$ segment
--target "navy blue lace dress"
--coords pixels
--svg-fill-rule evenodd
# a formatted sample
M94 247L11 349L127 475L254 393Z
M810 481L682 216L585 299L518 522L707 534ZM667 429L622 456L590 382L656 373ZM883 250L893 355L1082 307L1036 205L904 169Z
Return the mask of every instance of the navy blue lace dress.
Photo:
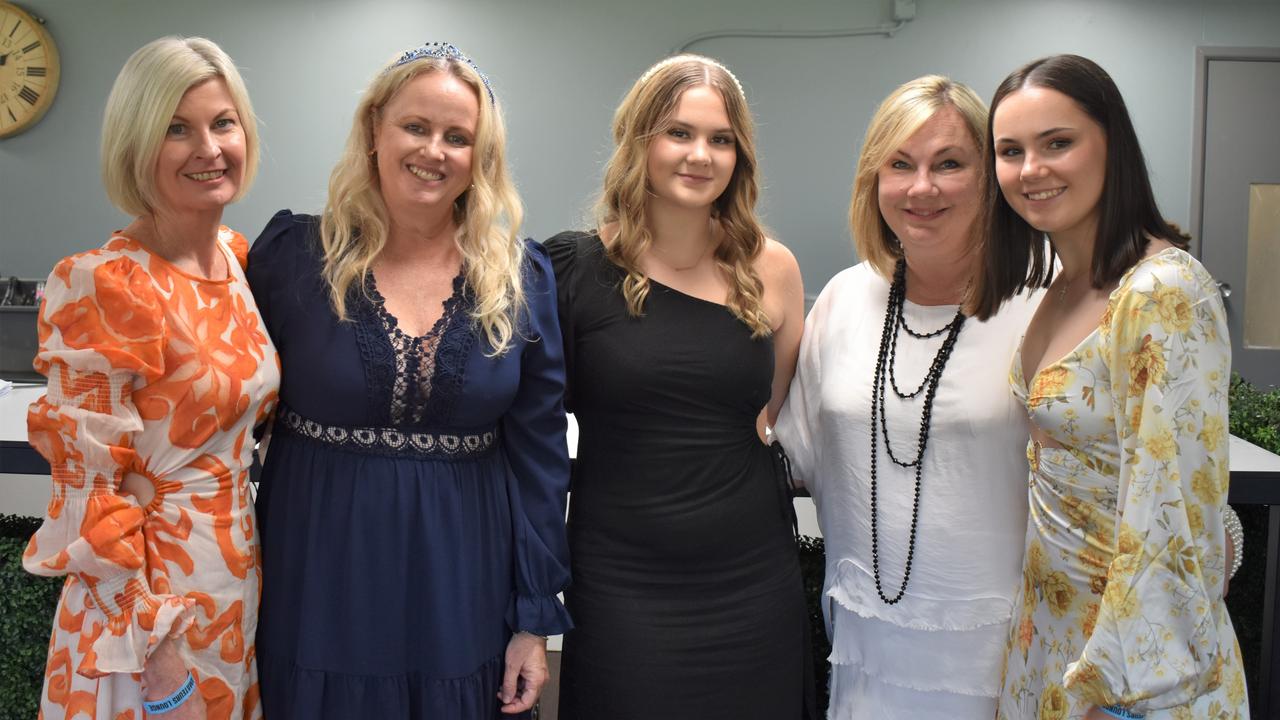
M569 471L562 400L564 371L552 273L543 247L526 242L527 309L512 347L500 357L486 357L487 345L468 318L472 297L459 276L440 322L424 336L412 338L399 329L372 285L369 300L356 290L348 304L351 322L337 322L320 275L318 218L281 211L273 218L251 249L247 276L282 363L281 401L263 471L257 505L263 556L263 594L258 632L258 656L264 713L274 720L293 718L500 718L499 692L506 644L514 631L559 634L572 625L556 594L569 582L564 516Z

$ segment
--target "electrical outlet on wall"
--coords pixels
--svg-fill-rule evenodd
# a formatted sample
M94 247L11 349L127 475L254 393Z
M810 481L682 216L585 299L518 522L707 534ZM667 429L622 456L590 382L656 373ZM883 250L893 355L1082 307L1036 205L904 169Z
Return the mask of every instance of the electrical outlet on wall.
M893 16L894 20L899 22L908 21L914 19L916 14L916 4L915 0L894 0L894 9Z

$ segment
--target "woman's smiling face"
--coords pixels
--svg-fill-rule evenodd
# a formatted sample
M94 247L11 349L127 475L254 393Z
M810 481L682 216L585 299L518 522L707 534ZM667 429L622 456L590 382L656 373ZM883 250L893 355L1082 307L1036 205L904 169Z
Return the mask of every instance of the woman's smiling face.
M1006 96L995 109L992 122L997 180L1007 202L1032 227L1052 235L1085 233L1092 237L1096 232L1100 204L1106 177L1107 141L1103 128L1067 95L1049 88L1028 86Z

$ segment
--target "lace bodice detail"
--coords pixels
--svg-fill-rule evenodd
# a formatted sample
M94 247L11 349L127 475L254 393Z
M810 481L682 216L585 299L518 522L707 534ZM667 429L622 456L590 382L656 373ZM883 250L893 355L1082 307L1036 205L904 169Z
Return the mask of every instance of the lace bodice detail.
M416 336L403 331L396 318L386 309L386 300L378 290L375 278L371 274L368 280L368 298L362 298L362 311L356 315L357 332L369 382L370 400L374 407L381 407L388 425L411 427L439 427L448 423L458 394L465 378L465 361L475 334L469 331L469 310L473 300L461 273L454 278L452 293L444 302L442 315L425 334Z

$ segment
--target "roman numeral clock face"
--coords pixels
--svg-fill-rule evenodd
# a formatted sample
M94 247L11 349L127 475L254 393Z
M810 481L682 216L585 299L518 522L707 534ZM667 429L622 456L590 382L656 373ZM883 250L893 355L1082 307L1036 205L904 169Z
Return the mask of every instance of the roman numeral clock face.
M13 136L31 127L41 118L51 105L58 85L59 71L58 54L51 36L40 21L11 3L0 1L0 139Z

